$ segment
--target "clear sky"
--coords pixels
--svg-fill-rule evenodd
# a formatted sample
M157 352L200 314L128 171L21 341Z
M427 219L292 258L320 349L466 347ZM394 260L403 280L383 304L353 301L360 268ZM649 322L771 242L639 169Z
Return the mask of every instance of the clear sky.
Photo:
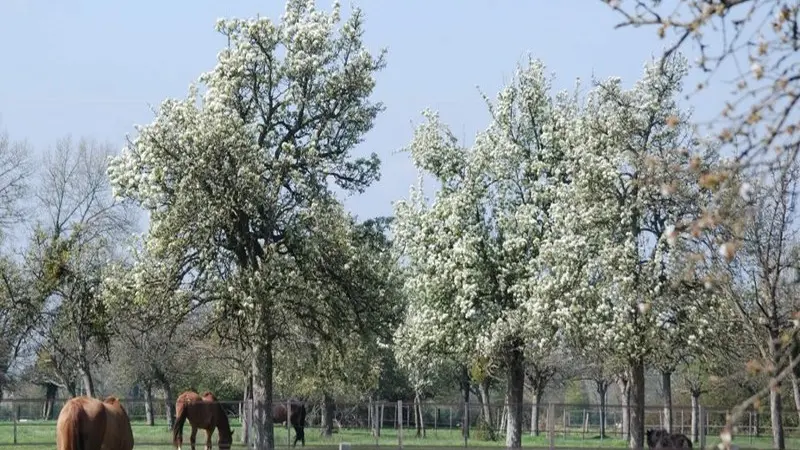
M423 108L436 108L457 135L471 142L476 132L487 126L488 114L476 86L493 97L528 52L543 60L557 76L557 89L572 88L576 76L588 82L592 75L603 78L618 74L628 86L640 76L644 61L660 53L665 43L657 38L654 29L613 29L620 17L599 0L527 0L523 1L433 0L357 0L366 18L366 42L373 49L388 47L388 67L378 74L374 99L385 102L386 108L357 152L376 152L382 157L382 179L365 194L347 200L348 207L361 217L392 214L392 201L406 197L417 176L407 154L396 152L408 143ZM126 133L135 134L134 124L147 124L154 118L149 105L157 106L164 98L185 96L189 83L214 66L217 52L227 43L213 28L218 17L249 17L258 14L279 20L285 3L281 0L185 1L1 0L0 5L0 53L4 67L0 72L0 128L5 128L13 139L26 139L40 151L67 134L97 138L122 148ZM707 97L691 99L697 115L706 118L717 112L721 100ZM343 14L348 14L350 1L342 1ZM316 4L327 9L331 2L324 0Z

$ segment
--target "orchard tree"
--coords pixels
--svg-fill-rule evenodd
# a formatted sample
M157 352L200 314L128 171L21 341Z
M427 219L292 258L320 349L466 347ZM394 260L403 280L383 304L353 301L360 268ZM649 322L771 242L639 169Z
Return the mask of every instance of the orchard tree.
M698 184L674 169L693 158L702 169L705 154L699 153L687 123L688 115L678 109L675 99L686 71L684 59L674 57L665 62L663 71L658 62L647 64L643 77L630 90L624 90L618 77L600 82L589 94L581 114L571 125L569 132L577 144L568 149L566 158L570 183L559 185L558 199L550 210L555 235L544 241L541 251L550 275L543 284L544 295L556 298L553 320L571 341L610 349L629 366L631 402L630 448L641 448L644 444L644 373L646 357L656 348L659 335L659 322L667 288L683 281L673 267L678 258L669 245L673 225L697 213ZM693 310L684 317L694 321L714 314L714 301L686 306ZM691 341L701 342L706 328L698 326Z
M200 331L195 320L190 320L192 314L203 306L194 295L193 286L184 284L184 276L178 270L182 267L177 261L153 259L137 240L130 247L130 260L109 266L103 281L102 300L109 313L120 323L116 326L112 347L116 349L114 367L117 373L128 373L131 383L141 385L144 392L149 423L153 425L152 404L154 388L163 391L167 423L171 427L174 422L174 387L180 375L192 370L193 352L199 339Z
M549 79L541 62L531 59L528 64L519 67L512 82L502 90L494 104L488 100L491 122L487 130L479 134L472 148L462 148L434 112L425 112L426 122L417 129L409 148L413 162L421 173L431 174L440 184L435 201L427 206L419 186L412 191L411 198L396 205L396 237L408 259L407 293L413 317L424 322L413 327L421 334L413 338L448 349L464 362L494 362L506 373L508 406L506 446L517 449L521 444L526 345L531 342L541 349L549 349L554 343L555 328L546 317L551 307L538 294L538 285L542 271L538 258L540 244L547 240L550 227L549 212L554 186L563 180L559 162L568 145L566 132L577 111L574 98L564 92L551 98Z
M357 243L358 231L335 197L331 182L346 192L362 192L380 175L377 155L354 159L350 151L360 142L383 107L369 100L375 85L374 73L384 67L383 53L376 57L363 46L363 14L356 8L342 26L338 2L329 15L316 9L312 0L289 0L279 24L267 18L219 20L216 28L228 39L228 46L219 53L217 67L199 78L206 89L201 98L194 84L186 99L166 99L152 124L138 128L139 134L112 163L109 174L118 196L131 199L149 211L151 220L147 240L148 250L158 257L177 253L217 306L216 312L225 316L240 314L247 319L244 329L232 331L246 336L252 350L255 448L274 449L272 410L274 347L279 340L308 335L335 341L380 325L384 297L380 280L387 279L375 259L386 256L368 252Z
M789 170L773 169L768 176L754 185L752 196L755 211L746 223L746 227L736 239L741 245L733 262L727 266L730 271L728 293L743 324L743 328L760 353L760 365L770 378L770 383L778 388L770 389L769 396L773 435L773 447L777 449L785 448L782 417L784 400L782 394L783 372L790 363L790 347L796 326L793 322L798 306L793 284L797 250L800 243L797 225L795 221L798 190L800 186L800 160L785 163Z
M40 176L41 184L36 194L36 204L41 214L36 220L26 263L42 295L48 299L42 312L43 318L39 327L45 352L55 367L60 366L68 373L74 368L80 375L85 393L91 396L95 395L91 369L102 358L108 358L108 345L111 332L109 316L101 299L102 281L108 262L119 258L118 242L132 230L132 217L130 209L113 199L106 171L110 147L86 138L75 143L70 137L58 141L54 149L45 154Z

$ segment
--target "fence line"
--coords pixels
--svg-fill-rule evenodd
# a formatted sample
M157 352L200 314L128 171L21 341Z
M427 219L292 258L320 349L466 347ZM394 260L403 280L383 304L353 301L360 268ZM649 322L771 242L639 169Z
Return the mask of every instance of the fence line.
M431 445L468 447L472 444L486 446L481 441L496 439L499 445L504 444L507 404L495 403L485 408L480 403L408 402L371 401L363 403L334 403L330 420L325 419L326 409L322 404L306 402L305 438L313 443L331 442L324 439L375 445L403 445L415 439L427 439ZM574 441L592 440L605 447L628 437L624 419L624 408L617 404L606 405L604 410L597 404L544 403L540 405L526 403L523 408L523 431L526 441L545 447L562 447ZM65 398L49 402L43 399L5 399L0 404L0 447L7 445L53 445L55 437L55 421ZM130 415L137 444L168 444L171 421L167 414L170 409L164 399L153 399L150 403L140 399L122 399L123 404ZM699 407L692 415L692 407L679 405L672 408L673 432L683 433L703 448L707 437L714 443L726 419L727 410ZM252 441L254 412L259 407L251 401L220 401L230 418L237 442ZM737 440L741 446L771 437L770 413L751 411L737 424L738 432ZM646 405L645 428L663 428L665 420L664 408L660 405ZM791 440L800 432L798 411L786 409L783 413L784 430ZM291 445L295 432L288 424L275 424L275 441L278 446ZM333 437L321 438L319 434L328 427ZM205 435L199 432L197 440L204 443ZM275 400L272 405L285 404L286 400ZM491 424L484 419L489 416Z

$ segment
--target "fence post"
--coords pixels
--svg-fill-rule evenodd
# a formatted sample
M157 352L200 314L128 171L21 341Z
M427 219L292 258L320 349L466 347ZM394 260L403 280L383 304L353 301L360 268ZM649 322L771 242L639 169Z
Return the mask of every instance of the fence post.
M567 438L568 422L568 418L566 405L564 405L563 413L562 414L563 428L564 438Z
M403 448L403 404L402 400L397 400L397 412L398 434L398 442L399 448Z

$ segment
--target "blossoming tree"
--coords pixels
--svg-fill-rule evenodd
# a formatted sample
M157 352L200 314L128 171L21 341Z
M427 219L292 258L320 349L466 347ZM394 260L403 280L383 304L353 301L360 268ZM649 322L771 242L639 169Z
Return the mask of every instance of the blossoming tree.
M519 68L513 81L502 90L494 104L487 101L492 117L489 127L479 135L472 148L462 148L434 112L425 112L427 122L418 127L409 148L413 161L420 171L436 178L441 186L432 205L427 205L418 186L412 191L411 198L396 205L396 234L398 243L408 258L407 292L410 318L416 321L407 331L417 331L418 348L447 349L463 361L495 361L506 373L508 410L506 446L519 449L521 441L526 345L533 341L536 348L547 348L554 342L555 329L547 317L550 309L536 291L541 268L538 259L539 246L549 233L548 213L552 199L553 186L561 182L560 159L568 144L566 132L577 111L574 97L564 93L550 97L550 82L540 61L530 60L528 64Z
M361 192L379 176L377 155L355 159L350 152L370 128L383 105L369 101L375 84L373 74L384 66L383 54L374 57L363 45L363 16L358 9L342 24L338 3L329 14L315 9L313 0L288 0L283 18L278 24L267 18L219 20L216 29L228 38L228 46L219 53L217 65L198 79L205 87L202 97L194 84L185 99L166 99L151 124L138 128L139 134L111 164L109 174L117 195L130 199L148 210L151 219L146 243L153 256L180 254L188 276L205 289L205 301L214 301L219 315L245 318L237 332L249 340L253 354L254 443L259 450L275 448L272 423L273 353L277 341L309 334L333 341L354 331L380 326L385 265L374 261L386 256L355 243L359 234L332 192L331 183L346 191Z
M633 449L644 445L644 371L646 359L658 345L665 309L668 305L666 291L676 285L670 273L670 262L675 255L668 244L673 235L671 228L698 208L687 204L697 198L697 184L681 178L677 166L688 163L697 143L684 125L688 116L679 110L674 99L687 68L681 58L670 58L661 72L658 63L647 65L643 78L626 91L617 77L601 82L589 93L579 119L569 129L578 145L568 147L566 158L570 183L558 185L557 201L551 206L552 236L541 245L541 257L549 275L539 283L546 295L554 299L553 321L572 342L594 343L595 348L605 349L627 362L630 372L631 415L630 444ZM703 340L704 327L695 327L695 341ZM700 317L689 313L685 319Z

